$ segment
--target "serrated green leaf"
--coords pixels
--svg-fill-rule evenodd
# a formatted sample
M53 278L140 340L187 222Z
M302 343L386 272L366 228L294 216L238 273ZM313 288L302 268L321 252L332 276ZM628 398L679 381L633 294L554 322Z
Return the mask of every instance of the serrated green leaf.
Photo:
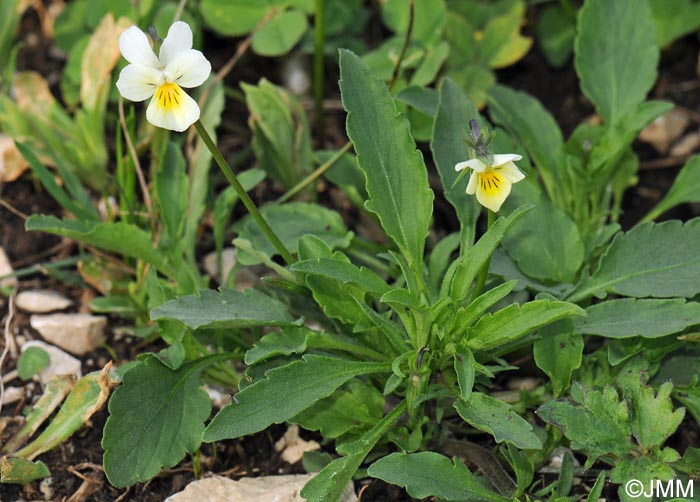
M466 187L461 185L455 185L458 175L454 168L457 163L466 160L468 153L468 149L464 141L468 136L467 131L469 120L481 120L475 104L467 98L455 81L450 78L445 78L440 86L439 99L431 143L431 149L436 167L441 179L445 197L454 207L469 244L473 241L476 221L480 212L480 208L474 197L468 197L465 192Z
M200 372L208 362L202 359L183 364L176 372L171 370L152 357L137 363L124 375L123 383L114 393L109 403L110 415L105 425L102 446L105 451L103 461L107 478L113 486L122 487L147 480L158 474L163 467L171 467L180 462L187 452L192 453L200 446L205 420L210 416L211 406L209 397L201 388Z
M657 394L653 388L646 386L632 392L630 420L631 430L639 445L646 451L650 451L656 447L661 447L666 440L674 433L684 418L685 412L684 407L673 411L673 404L670 397L673 386L669 381L660 386Z
M485 314L469 332L465 345L473 350L489 350L509 343L529 333L550 323L567 317L585 315L585 311L573 303L548 300L535 300L522 305L513 304L492 314Z
M554 400L544 404L537 411L540 418L562 430L571 443L572 449L581 450L589 457L589 462L603 455L612 454L619 458L626 456L634 447L630 437L631 433L628 421L628 408L626 403L620 400L616 391L610 385L603 390L588 389L578 384L574 384L572 394L577 400Z
M291 9L275 16L255 33L253 37L251 47L255 53L264 56L280 56L285 54L292 50L307 30L308 24L306 15L298 10Z
M415 453L393 453L374 462L368 469L368 474L373 477L398 486L404 487L410 496L421 499L432 496L449 501L465 501L505 502L512 499L501 496L485 487L477 481L461 460L455 458L451 460L443 455L430 451Z
M539 332L539 338L535 341L533 349L536 365L548 375L552 383L553 392L555 397L561 395L569 386L573 371L581 366L584 344L582 336L575 332L574 323L581 318L576 317L572 319L565 319L544 327Z
M369 269L362 267L358 267L350 262L326 258L318 258L316 259L306 260L300 261L291 266L291 270L305 273L311 275L315 275L335 280L344 284L353 284L360 287L363 290L376 295L380 295L389 291L390 286L375 273Z
M680 204L687 203L695 203L700 202L700 156L694 154L685 164L674 180L673 184L662 200L644 217L643 221L650 221L655 219L668 210Z
M176 319L193 329L204 328L215 329L278 325L294 325L295 321L281 302L257 290L251 288L241 292L229 289L221 289L220 291L204 290L198 294L188 295L170 301L151 311L151 320L166 319Z
M687 222L669 221L658 224L646 223L638 225L628 232L618 234L601 257L597 268L591 276L583 279L569 297L571 301L577 302L595 295L602 298L611 293L627 296L664 298L669 297L683 297L690 298L700 293L700 281L696 280L700 273L700 255L694 251L700 244L700 219L694 219Z
M692 325L700 324L700 303L692 302L687 303L682 299L642 299L626 298L605 301L586 308L587 317L575 319L576 332L604 336L611 338L623 338L637 336L652 338L661 337L682 331Z
M454 407L463 419L476 428L492 435L498 444L505 441L521 449L542 449L542 443L538 436L534 434L532 425L520 416L507 404L499 400L479 392L472 392L468 401L460 400L455 401Z
M583 92L594 104L598 112L606 122L614 124L621 118L634 110L637 105L643 101L656 80L659 55L656 36L656 28L652 20L649 3L636 0L588 0L578 13L578 34L575 41L575 66L580 79Z
M32 462L20 457L4 457L0 459L0 483L7 484L17 484L26 485L38 479L45 478L51 475L50 471L42 461Z
M335 439L351 431L371 428L383 415L384 398L381 393L371 386L357 382L352 382L358 384L349 386L349 390L339 390L329 397L319 400L313 405L291 419L291 422L300 424L305 430L318 430L324 438Z
M353 233L347 230L340 215L336 212L315 204L298 202L281 205L268 205L261 208L261 213L285 246L293 253L297 252L300 238L306 235L311 234L323 240L332 248L349 246ZM277 251L273 245L252 218L248 216L234 225L234 229L239 233L239 238L250 241L256 251L261 252L270 257L276 256ZM259 264L258 260L246 253L239 253L238 258L240 263L247 265Z
M291 327L280 332L274 332L267 334L254 343L253 347L246 352L244 362L249 366L257 363L269 358L284 355L288 355L298 353L302 353L306 350L307 340L309 330L303 327L297 328Z
M433 194L429 186L424 162L410 134L408 120L396 112L394 101L385 85L371 75L368 67L352 52L341 50L340 55L341 78L340 83L342 101L347 113L347 131L358 155L358 162L366 177L369 199L366 204L367 209L377 214L386 233L396 244L416 272L421 271L425 239L428 233L432 211Z
M386 364L356 362L337 358L314 355L305 355L303 359L269 370L262 379L255 382L239 392L236 396L236 402L222 409L214 418L204 433L204 441L209 442L227 438L234 438L260 431L274 423L281 423L300 413L320 399L328 396L343 384L358 375L390 371Z

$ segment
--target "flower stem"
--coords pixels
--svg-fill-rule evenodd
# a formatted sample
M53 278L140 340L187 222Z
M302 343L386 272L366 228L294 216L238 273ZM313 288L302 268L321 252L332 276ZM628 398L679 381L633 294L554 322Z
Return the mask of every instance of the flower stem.
M352 145L352 142L347 142L344 146L333 155L330 159L320 166L312 173L289 190L280 198L275 202L280 203L285 202L297 194L322 175L340 159L349 150Z
M408 25L403 44L399 55L394 67L392 76L388 86L391 91L398 78L403 60L412 35L414 20L414 0L408 0L409 16Z
M199 135L206 146L210 151L214 159L244 205L251 216L268 238L288 265L294 264L294 260L291 254L271 228L245 190L216 146L202 123L198 120L194 125Z
M472 297L472 300L478 298L482 293L487 277L490 265L491 258L489 257L482 267L479 273ZM491 228L496 218L496 214L492 211L487 209L487 231Z
M314 56L313 79L313 84L315 108L315 128L318 141L323 144L324 122L323 97L324 63L325 25L325 0L315 0L315 13L314 17L315 25L315 41Z

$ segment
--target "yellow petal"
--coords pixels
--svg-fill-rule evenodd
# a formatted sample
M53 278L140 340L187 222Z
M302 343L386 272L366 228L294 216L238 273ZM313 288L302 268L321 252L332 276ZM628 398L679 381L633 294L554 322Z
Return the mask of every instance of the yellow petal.
M200 111L197 103L176 84L170 83L165 83L157 88L147 110L147 120L156 126L180 132L184 131L191 125L199 119Z
M476 195L478 202L489 209L494 212L498 212L506 199L510 193L512 184L509 179L493 170L488 170L483 173L476 173L479 177L476 191Z

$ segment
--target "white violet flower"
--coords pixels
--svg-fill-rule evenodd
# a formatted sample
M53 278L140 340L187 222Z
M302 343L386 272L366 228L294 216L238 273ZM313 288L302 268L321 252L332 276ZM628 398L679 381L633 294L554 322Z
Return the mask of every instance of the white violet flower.
M184 92L182 88L192 88L201 85L210 75L211 65L200 51L192 49L193 38L191 29L186 23L179 21L171 26L160 48L158 57L154 52L145 33L135 26L130 27L121 34L119 44L122 55L130 64L123 69L116 84L119 91L123 97L132 101L143 101L152 97L147 109L147 120L155 126L182 132L199 119L200 111L197 102Z
M476 194L478 202L492 211L497 213L510 193L512 184L521 181L525 176L513 162L521 160L522 156L514 154L493 155L493 164L489 165L476 158L455 164L456 172L470 167L472 171L466 191L470 195Z

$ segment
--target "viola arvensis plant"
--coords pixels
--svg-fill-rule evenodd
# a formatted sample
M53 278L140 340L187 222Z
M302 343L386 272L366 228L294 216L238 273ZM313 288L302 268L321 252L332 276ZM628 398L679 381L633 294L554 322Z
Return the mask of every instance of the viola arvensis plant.
M493 161L489 164L477 158L472 159L456 164L455 169L459 171L468 168L473 169L465 192L470 195L476 194L477 199L480 204L494 212L498 212L500 208L510 193L512 185L522 180L525 176L517 167L514 162L522 159L521 155L513 154L492 155Z
M137 102L152 98L147 110L147 120L155 126L182 132L199 119L200 110L195 100L183 91L183 88L193 88L202 84L210 75L211 65L200 51L192 49L193 38L191 29L186 23L179 21L171 26L157 57L150 44L147 35L136 26L130 27L121 34L119 44L122 55L130 64L123 69L116 84L120 93L124 98Z

